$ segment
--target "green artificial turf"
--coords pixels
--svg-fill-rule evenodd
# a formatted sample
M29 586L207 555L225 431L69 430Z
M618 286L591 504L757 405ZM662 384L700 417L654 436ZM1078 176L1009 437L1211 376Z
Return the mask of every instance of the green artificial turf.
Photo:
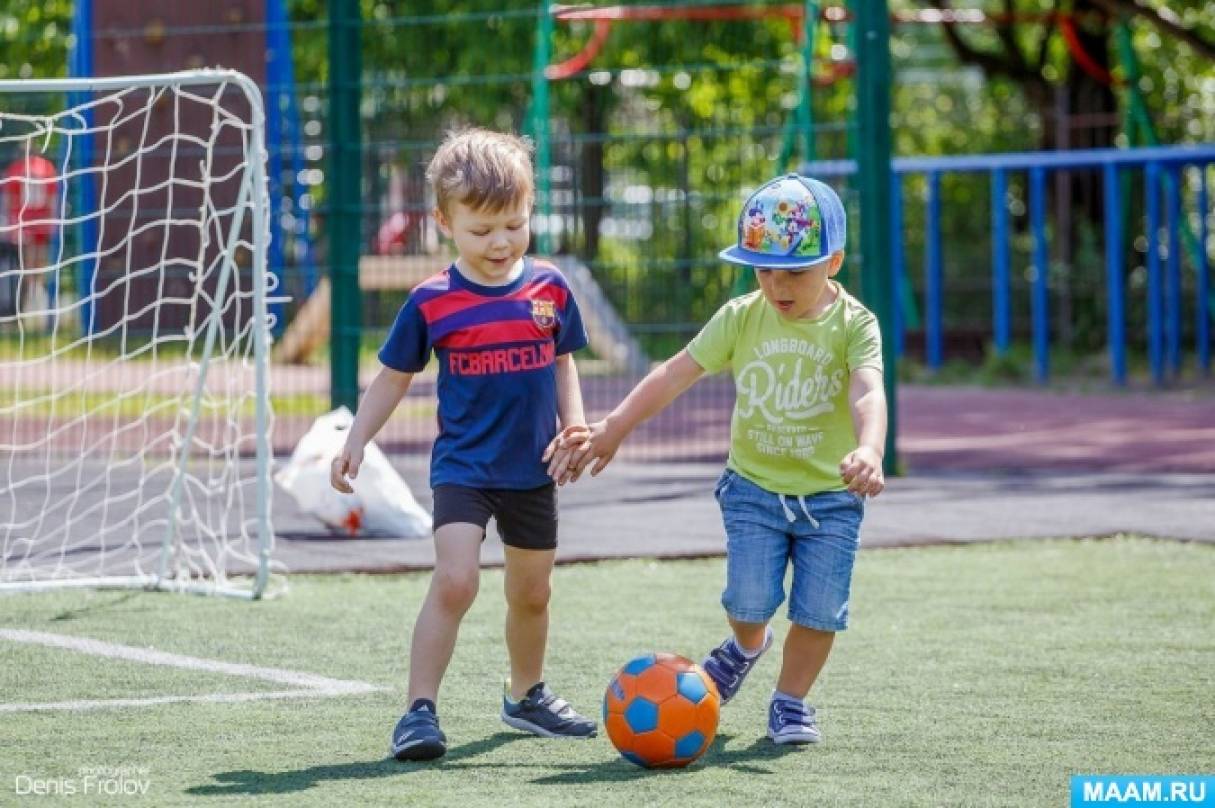
M739 696L724 709L717 739L704 758L686 770L649 773L619 758L604 735L589 742L540 740L511 731L497 719L505 662L501 571L485 571L480 596L466 619L438 706L452 749L438 763L403 764L386 757L389 734L403 707L409 631L427 585L427 575L295 577L284 598L256 603L150 593L70 592L9 596L0 601L0 628L67 634L195 657L286 669L375 684L386 689L366 695L225 703L183 703L82 711L0 712L0 805L38 797L15 795L16 777L79 783L81 767L127 767L146 783L143 805L220 805L235 801L285 805L627 805L1062 805L1068 800L1068 776L1079 773L1211 773L1215 756L1215 546L1123 538L1097 541L1034 541L862 552L854 581L851 620L812 695L825 737L823 745L795 750L774 747L764 737L766 705L779 665L779 646L762 659ZM617 667L642 651L667 650L698 659L725 636L719 601L722 561L634 561L561 566L555 576L547 679L578 710L598 717L602 692ZM266 691L279 685L222 674L150 666L0 639L2 703Z

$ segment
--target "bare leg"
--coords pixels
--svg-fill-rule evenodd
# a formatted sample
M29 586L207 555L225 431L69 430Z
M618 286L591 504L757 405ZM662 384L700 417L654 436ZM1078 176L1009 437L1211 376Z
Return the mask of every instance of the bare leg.
M746 653L758 652L763 646L766 636L767 623L761 623L743 622L728 618L730 624L733 630L736 642Z
M435 531L436 562L429 589L415 624L411 643L409 673L409 704L420 698L436 701L440 683L451 658L462 618L475 599L479 584L479 557L483 530L476 525L465 523L449 523Z
M835 636L835 632L827 632L792 624L785 642L782 666L777 685L777 691L796 698L804 699L820 673L829 655Z
M551 591L550 582L556 550L532 550L504 546L505 571L504 590L508 608L505 624L505 637L510 659L511 677L511 699L517 701L522 699L531 687L542 680L549 621L548 607Z

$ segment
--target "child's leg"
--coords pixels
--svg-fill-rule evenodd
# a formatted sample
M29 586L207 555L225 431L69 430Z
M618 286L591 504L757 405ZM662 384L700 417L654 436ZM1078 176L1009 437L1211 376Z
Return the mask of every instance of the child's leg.
M772 643L772 634L768 623L784 598L783 581L788 562L789 547L788 526L778 507L777 495L766 491L735 472L727 470L718 481L715 493L721 508L726 535L726 585L721 601L734 635L711 651L701 664L716 685L723 704L732 699L764 650Z
M769 621L785 597L783 584L790 553L787 522L776 509L778 497L728 469L720 479L715 491L722 512L726 538L726 585L721 601L738 646L745 651L758 651L767 643Z
M522 699L530 688L542 680L549 620L550 582L556 551L523 549L506 545L504 549L505 582L504 589L508 608L505 624L505 637L509 655L511 672L510 695L516 701Z
M800 699L804 699L821 671L828 657L836 632L822 631L793 623L790 627L784 646L782 666L776 688L781 693Z
M460 623L478 592L480 548L484 531L480 526L468 523L454 522L440 526L435 532L436 561L428 592L416 621L411 644L409 676L409 704L420 698L436 701L439 685L452 656Z
M597 723L580 715L563 699L557 697L542 679L549 621L550 581L556 554L557 519L555 486L550 484L536 489L505 493L500 500L495 516L504 547L505 574L504 589L508 607L505 628L511 670L510 693L503 696L502 721L513 728L550 738L591 738L597 733Z
M752 653L761 651L767 640L768 622L748 622L737 620L727 615L728 622L733 630L735 640L739 647L746 653Z
M842 491L819 494L808 498L808 509L814 519L798 519L795 526L796 536L793 545L793 579L789 601L789 617L792 624L784 646L784 657L777 689L780 693L799 699L804 698L817 679L830 653L836 632L847 628L851 580L864 504L857 495Z
M798 510L791 522L794 537L792 550L793 578L789 599L789 617L792 624L785 643L782 669L769 708L767 735L776 744L814 744L822 740L815 708L806 704L804 700L820 673L830 653L836 632L846 628L852 570L857 548L863 501L857 495L845 491L825 493L797 499Z

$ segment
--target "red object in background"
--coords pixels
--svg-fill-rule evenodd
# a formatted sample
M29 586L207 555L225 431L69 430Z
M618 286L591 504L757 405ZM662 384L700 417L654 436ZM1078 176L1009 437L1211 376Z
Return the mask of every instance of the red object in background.
M383 222L378 230L376 237L376 254L381 255L402 255L409 240L409 229L414 222L414 216L406 212L396 212Z
M6 212L6 224L19 224L17 230L8 236L11 241L44 245L48 244L54 228L53 218L58 180L58 174L53 163L37 154L16 159L8 166L0 183L3 189L3 200Z

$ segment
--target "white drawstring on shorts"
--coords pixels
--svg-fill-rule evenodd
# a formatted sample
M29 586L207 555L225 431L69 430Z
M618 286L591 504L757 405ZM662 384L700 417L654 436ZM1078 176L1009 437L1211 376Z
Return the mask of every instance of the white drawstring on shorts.
M812 515L809 510L805 499L805 495L797 495L796 498L803 513L814 529L820 528L820 524ZM778 494L777 497L780 502L787 520L791 523L796 521L796 516L785 500L785 496L795 496Z

